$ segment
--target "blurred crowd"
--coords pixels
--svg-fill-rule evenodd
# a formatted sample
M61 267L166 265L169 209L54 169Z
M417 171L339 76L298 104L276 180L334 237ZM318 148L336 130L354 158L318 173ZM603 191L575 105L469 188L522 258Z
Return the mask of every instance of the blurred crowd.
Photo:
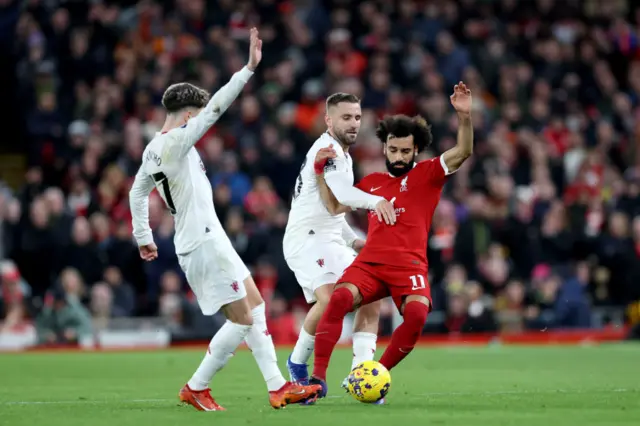
M243 94L197 146L213 186L216 211L237 251L249 266L268 304L274 339L283 342L295 335L305 308L300 289L284 261L281 246L293 185L305 152L324 129L324 97L338 90L361 96L364 122L354 155L358 177L384 169L381 147L374 134L376 120L384 114L422 114L431 123L435 142L425 157L436 155L455 144L457 121L448 100L454 84L463 79L474 93L475 155L447 184L433 222L428 252L435 307L443 319L432 330L450 333L594 326L592 312L600 306L631 310L640 295L640 5L630 0L190 0L160 1L0 0L1 15L11 30L1 34L12 50L18 85L2 89L14 92L26 138L21 145L29 165L21 189L0 188L0 250L1 268L0 317L5 330L34 322L41 342L70 341L119 317L161 315L178 331L210 326L199 314L173 251L173 220L155 191L150 201L150 218L160 259L143 265L132 237L127 195L145 145L162 125L164 116L159 100L169 83L187 80L213 92L246 62L248 29L256 25L264 42L264 60ZM366 230L366 215L355 213L350 219L356 229Z

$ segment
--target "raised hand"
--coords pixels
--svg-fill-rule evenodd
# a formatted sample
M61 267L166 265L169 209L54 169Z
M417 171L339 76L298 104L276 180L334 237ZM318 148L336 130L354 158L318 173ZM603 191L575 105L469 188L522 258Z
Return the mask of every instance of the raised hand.
M249 56L249 60L247 64L247 68L252 71L255 71L262 58L262 41L259 37L258 31L255 27L250 29L250 41Z
M472 99L471 92L461 80L457 85L454 86L454 91L450 98L451 103L455 110L460 114L467 114L467 115L471 113Z

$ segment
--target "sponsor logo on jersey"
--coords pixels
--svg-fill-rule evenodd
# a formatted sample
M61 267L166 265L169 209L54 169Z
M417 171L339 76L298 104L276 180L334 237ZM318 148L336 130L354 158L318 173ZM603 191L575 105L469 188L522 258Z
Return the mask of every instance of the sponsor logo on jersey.
M334 171L337 170L337 167L333 159L329 159L326 163L324 167L324 172Z

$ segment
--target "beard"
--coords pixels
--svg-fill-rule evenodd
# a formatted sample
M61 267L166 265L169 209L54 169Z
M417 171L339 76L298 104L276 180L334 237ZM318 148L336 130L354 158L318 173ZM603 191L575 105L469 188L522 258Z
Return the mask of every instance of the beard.
M399 161L392 163L386 157L385 161L388 171L391 175L395 177L399 177L404 175L410 171L413 167L413 163L415 162L415 154L412 159L408 164L402 161Z
M341 144L345 146L349 146L355 144L357 138L358 132L357 130L349 129L340 132L334 129L334 136Z

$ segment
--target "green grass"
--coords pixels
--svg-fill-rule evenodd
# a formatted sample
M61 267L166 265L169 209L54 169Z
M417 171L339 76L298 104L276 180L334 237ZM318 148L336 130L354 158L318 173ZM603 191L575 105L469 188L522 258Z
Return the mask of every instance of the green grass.
M248 351L241 351L215 379L213 387L216 400L227 408L228 412L202 413L177 404L177 392L199 363L203 352L183 350L125 353L39 353L0 355L0 425L12 426L41 424L49 426L86 425L156 425L304 425L338 426L339 422L368 426L372 423L397 426L430 425L534 425L538 426L575 425L637 425L640 418L640 345L608 345L593 347L505 347L417 349L404 363L392 371L392 384L387 406L362 405L341 392L339 385L350 362L350 351L340 350L334 355L329 373L330 397L311 407L291 406L279 411L270 408L262 379ZM279 355L282 367L288 352L280 351Z

